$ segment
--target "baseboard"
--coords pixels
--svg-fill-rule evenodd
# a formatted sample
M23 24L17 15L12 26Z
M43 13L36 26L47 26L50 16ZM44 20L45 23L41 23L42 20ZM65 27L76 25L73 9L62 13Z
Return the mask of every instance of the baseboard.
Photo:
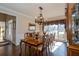
M9 40L15 47L16 45L16 44Z

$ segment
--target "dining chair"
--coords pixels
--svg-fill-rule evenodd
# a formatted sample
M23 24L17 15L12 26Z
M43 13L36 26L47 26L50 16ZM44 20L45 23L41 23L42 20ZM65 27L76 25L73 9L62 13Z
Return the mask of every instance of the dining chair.
M50 55L50 52L53 48L54 44L55 34L50 34L48 37L48 52Z
M39 55L43 55L42 56L46 54L47 55L48 55L47 50L47 41L45 41L47 40L43 41L43 45L40 45L38 48Z
M51 45L50 35L47 35L46 40L47 38L47 50L49 56L50 53L50 43Z
M26 39L28 37L28 33L25 33L24 35L24 39Z
M43 52L45 52L46 55L49 55L50 49L49 48L50 42L50 38L48 34L46 34L43 40L43 44L44 43L42 47L41 48L41 52L43 56ZM45 50L46 51L44 51L44 50Z
M52 37L52 46L55 46L55 42L54 44L55 38L55 32Z
M47 43L48 45L46 38L44 37L42 37L43 43L44 44L42 44L37 47L35 47L36 55L42 55L42 56L46 54L47 56Z

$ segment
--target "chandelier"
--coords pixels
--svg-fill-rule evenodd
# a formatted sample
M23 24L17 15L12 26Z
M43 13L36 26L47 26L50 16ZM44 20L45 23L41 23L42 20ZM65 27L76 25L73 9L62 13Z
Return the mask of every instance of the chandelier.
M40 12L39 16L35 18L35 23L39 23L37 24L42 25L44 24L44 18L42 12L43 8L41 7L40 7L39 6Z

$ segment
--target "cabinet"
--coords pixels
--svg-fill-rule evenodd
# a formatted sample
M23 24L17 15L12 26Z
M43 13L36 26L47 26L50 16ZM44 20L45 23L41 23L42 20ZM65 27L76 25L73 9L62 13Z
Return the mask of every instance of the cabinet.
M78 4L69 3L71 4L67 4L67 8L66 15L67 19L66 20L66 24L67 38L69 43L68 50L68 55L73 56L79 56L79 4L77 3Z

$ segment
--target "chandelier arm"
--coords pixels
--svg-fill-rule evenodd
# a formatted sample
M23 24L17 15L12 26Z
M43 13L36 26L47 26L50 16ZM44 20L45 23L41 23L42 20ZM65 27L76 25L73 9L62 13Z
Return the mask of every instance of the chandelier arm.
M35 19L35 23L38 23L41 27L42 32L44 33L44 18L42 12L43 8L41 7L39 7L40 11L40 13L38 17L36 18Z

